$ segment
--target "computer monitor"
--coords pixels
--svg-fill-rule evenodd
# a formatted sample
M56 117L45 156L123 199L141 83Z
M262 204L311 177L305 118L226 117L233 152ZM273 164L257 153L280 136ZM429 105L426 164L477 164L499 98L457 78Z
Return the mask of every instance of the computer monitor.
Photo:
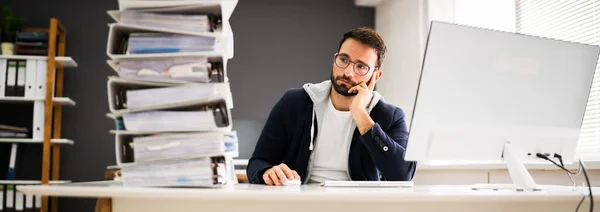
M513 183L508 188L539 190L522 163L548 162L536 157L536 153L548 154L551 158L557 152L568 163L573 161L584 114L600 51L600 47L539 37L434 21L431 24L413 113L409 130L406 160L428 163L432 161L495 162L507 163Z

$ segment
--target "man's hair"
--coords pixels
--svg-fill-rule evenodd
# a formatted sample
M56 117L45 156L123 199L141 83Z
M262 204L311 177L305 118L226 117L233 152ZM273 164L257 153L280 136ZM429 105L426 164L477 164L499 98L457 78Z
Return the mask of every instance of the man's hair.
M384 60L387 49L382 38L374 29L367 27L361 27L352 30L344 34L342 39L339 44L338 51L340 50L343 43L349 38L355 39L356 40L375 49L378 55L378 59L376 64L376 68L380 68Z

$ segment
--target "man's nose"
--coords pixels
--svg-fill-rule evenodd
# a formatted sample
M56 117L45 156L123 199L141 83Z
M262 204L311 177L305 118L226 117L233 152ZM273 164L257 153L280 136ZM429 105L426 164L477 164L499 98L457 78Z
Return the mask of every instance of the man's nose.
M348 77L352 77L354 74L353 68L353 64L351 62L351 64L347 66L344 70L344 75Z

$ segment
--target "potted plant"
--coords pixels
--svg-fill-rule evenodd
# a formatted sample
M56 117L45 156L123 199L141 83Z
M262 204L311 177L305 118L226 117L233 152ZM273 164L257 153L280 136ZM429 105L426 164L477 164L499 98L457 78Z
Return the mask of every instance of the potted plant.
M0 21L0 27L1 33L0 37L1 39L2 55L10 55L14 54L14 49L16 38L17 32L23 28L25 21L24 17L14 14L11 8L7 7L3 7Z

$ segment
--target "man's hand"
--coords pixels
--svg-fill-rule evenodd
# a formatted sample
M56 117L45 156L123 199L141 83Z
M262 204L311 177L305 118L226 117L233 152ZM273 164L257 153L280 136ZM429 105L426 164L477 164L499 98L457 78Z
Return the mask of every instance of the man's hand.
M275 185L279 186L283 185L284 181L297 179L295 180L300 180L300 176L298 175L296 171L290 169L286 164L282 163L280 165L274 166L266 171L265 172L262 177L263 177L264 182L268 185Z
M361 82L361 83L353 87L348 90L349 93L354 93L358 92L359 93L355 96L350 104L349 109L355 122L356 123L361 135L365 133L374 125L374 121L370 117L366 109L371 100L373 94L374 86L376 82L376 75L377 74L373 73L368 87L365 82Z

